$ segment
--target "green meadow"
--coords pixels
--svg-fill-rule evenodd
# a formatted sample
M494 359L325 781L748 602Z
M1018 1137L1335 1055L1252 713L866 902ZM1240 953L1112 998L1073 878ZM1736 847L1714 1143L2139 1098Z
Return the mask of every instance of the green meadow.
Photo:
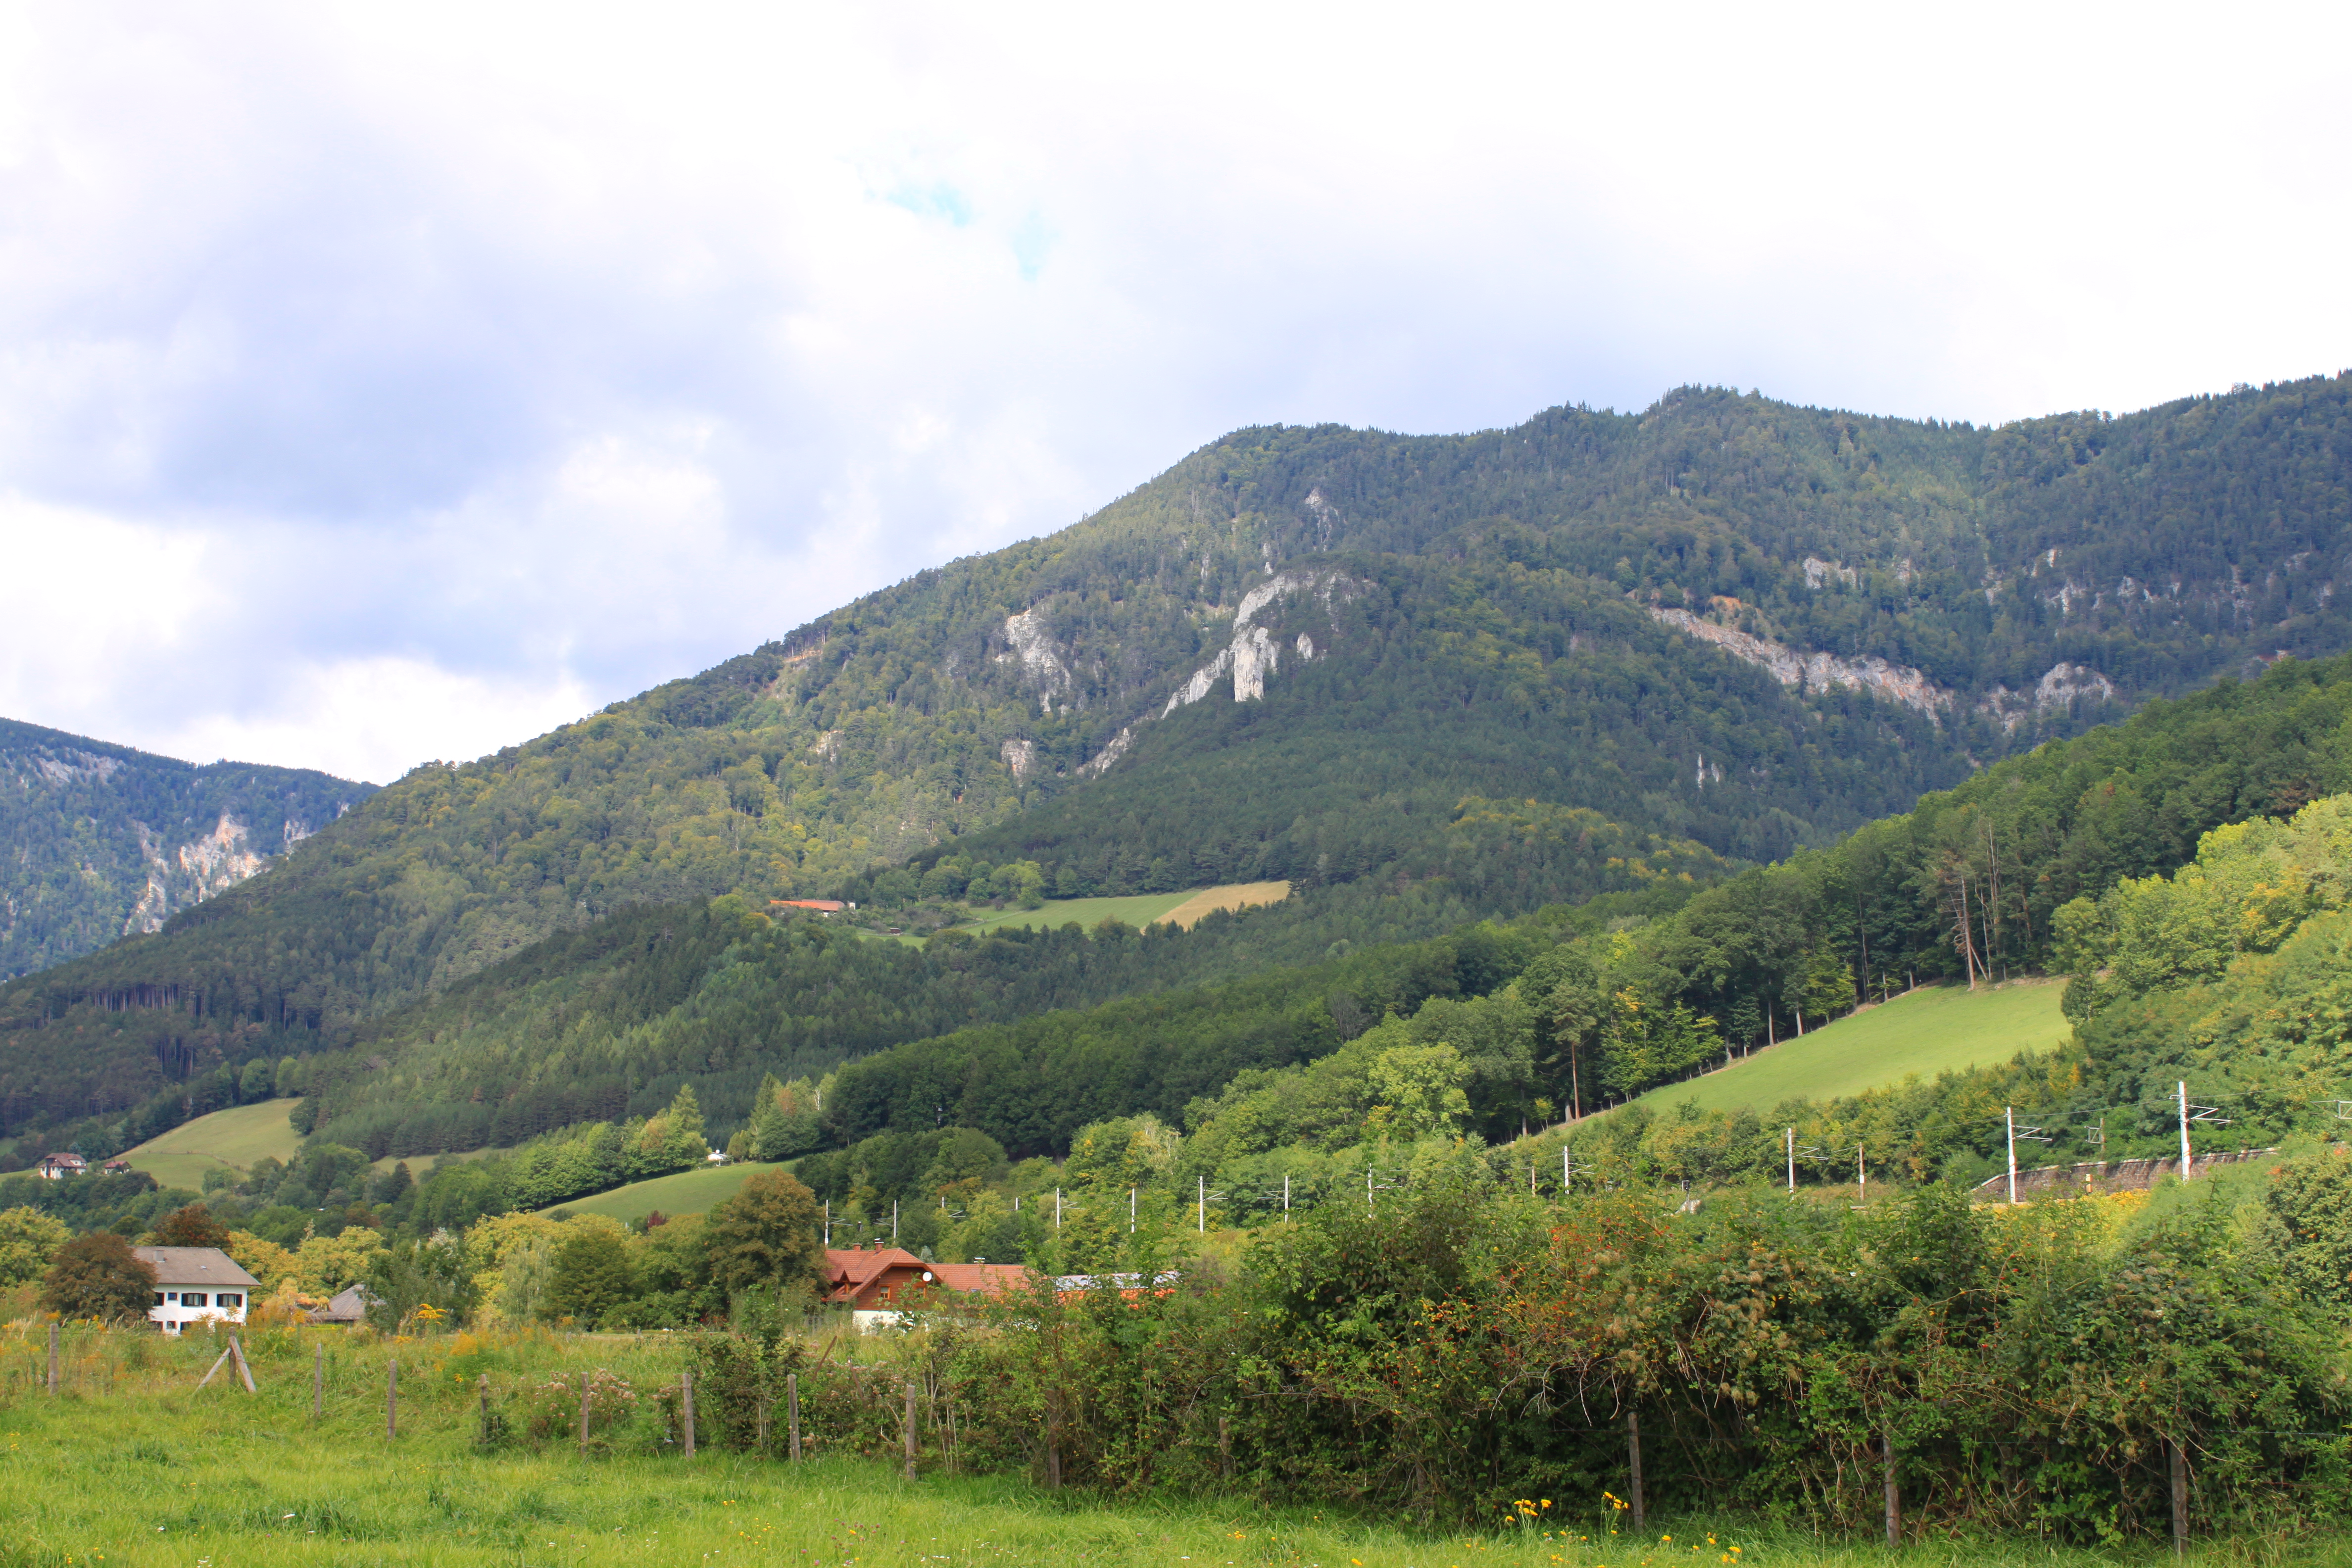
M566 1213L602 1215L632 1223L656 1210L670 1215L704 1213L733 1195L747 1179L759 1172L785 1169L784 1165L746 1162L687 1171L635 1183L589 1197L571 1200L551 1207Z
M1281 901L1289 892L1286 882L1228 884L1160 894L1047 900L1041 909L992 910L955 929L978 932L1016 925L1034 930L1054 929L1073 921L1087 928L1113 917L1139 929L1164 920L1187 927L1212 910Z
M298 1100L287 1098L231 1108L196 1119L127 1152L122 1157L135 1169L152 1174L162 1186L198 1190L207 1169L232 1169L241 1173L267 1155L289 1162L299 1150L301 1140L288 1120Z
M13 1568L224 1568L412 1564L586 1568L597 1565L832 1563L886 1568L927 1564L1302 1565L1306 1568L1859 1568L1890 1560L1884 1547L1834 1543L1725 1518L1653 1519L1640 1542L1610 1532L1604 1499L1528 1500L1534 1521L1503 1498L1486 1524L1423 1530L1396 1519L1271 1504L1250 1494L1121 1497L1047 1489L1021 1475L954 1475L926 1447L909 1481L899 1459L835 1455L795 1464L713 1450L684 1458L647 1394L676 1385L684 1349L674 1338L539 1333L388 1340L362 1331L256 1329L244 1336L259 1393L226 1381L195 1386L222 1343L203 1334L171 1342L145 1331L67 1331L59 1395L42 1392L46 1327L21 1320L0 1341L0 1481L9 1500L0 1561ZM640 1418L600 1436L584 1456L569 1430L534 1439L518 1425L491 1447L478 1444L481 1377L502 1412L520 1412L530 1388L595 1369L619 1373L639 1392ZM2162 1560L2158 1553L1936 1541L1900 1552L1910 1563L2011 1568L2106 1568ZM2352 1563L2340 1542L2245 1538L2191 1553L2213 1563ZM385 1435L387 1362L399 1361L397 1435ZM868 1340L836 1348L863 1361L887 1361L890 1344ZM324 1415L312 1416L314 1357L324 1349Z
M1635 1100L1656 1110L1689 1101L1706 1110L1767 1110L1794 1096L1822 1101L1899 1082L1914 1074L1931 1080L1939 1073L2005 1062L2021 1051L2045 1051L2067 1039L2072 1028L2059 1009L2065 982L2034 979L1969 989L1958 986L1923 987L1777 1045L1700 1078L1651 1090Z

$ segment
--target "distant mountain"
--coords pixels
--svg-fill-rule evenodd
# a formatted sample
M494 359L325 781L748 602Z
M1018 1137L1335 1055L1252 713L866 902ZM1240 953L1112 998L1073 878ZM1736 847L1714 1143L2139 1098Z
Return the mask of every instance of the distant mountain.
M1062 532L920 574L737 658L479 762L419 769L320 830L274 869L112 948L0 988L0 1133L104 1115L246 1060L369 1042L387 1068L402 1053L375 1020L626 905L846 892L892 903L984 861L1034 860L1049 892L1123 892L1216 880L1292 879L1311 898L1283 916L1294 949L1318 919L1392 937L1633 884L1696 855L1760 860L1829 839L1993 760L2291 652L2315 658L2352 647L2337 583L2352 585L2352 376L2189 399L2120 418L2085 413L1989 429L1798 408L1732 392L1686 388L1639 415L1556 408L1510 430L1416 438L1328 426L1238 431ZM751 1071L765 1042L723 1041L730 1071Z
M0 862L0 979L22 975L95 950L127 935L159 931L169 917L252 877L271 860L365 799L375 788L310 771L223 762L199 765L0 718L0 839L10 851Z

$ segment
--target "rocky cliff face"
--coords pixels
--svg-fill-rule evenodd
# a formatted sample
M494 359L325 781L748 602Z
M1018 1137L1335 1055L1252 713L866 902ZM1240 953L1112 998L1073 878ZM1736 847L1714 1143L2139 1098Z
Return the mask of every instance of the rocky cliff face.
M0 839L13 852L0 861L0 978L31 972L129 935L156 931L170 916L248 879L281 854L365 798L373 788L310 772L222 763L201 766L0 719Z
M255 845L247 825L224 813L209 833L165 850L146 823L133 822L148 872L145 885L124 924L123 934L156 931L173 912L197 903L261 871L269 857ZM282 830L286 848L310 835L308 827L289 816Z
M1846 687L1866 692L1942 721L1962 708L1993 721L2006 734L2039 715L2066 709L2078 702L2101 707L2120 700L2116 683L2095 669L2063 660L2053 666L2031 688L2018 692L1996 684L1979 702L1963 705L1958 694L1935 683L1922 671L1872 656L1852 658L1817 650L1801 650L1681 608L1650 605L1647 610L1654 619L1769 672L1783 686L1813 688ZM1829 564L1808 560L1807 568Z

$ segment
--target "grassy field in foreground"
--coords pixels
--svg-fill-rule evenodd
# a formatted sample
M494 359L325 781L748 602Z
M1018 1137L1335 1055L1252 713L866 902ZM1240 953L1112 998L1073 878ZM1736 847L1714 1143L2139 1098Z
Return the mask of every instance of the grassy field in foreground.
M204 1173L209 1169L233 1168L242 1173L266 1155L289 1161L298 1150L300 1139L288 1120L297 1100L289 1098L232 1108L198 1118L129 1151L122 1156L134 1169L151 1173L163 1186L199 1190Z
M68 1335L64 1395L53 1400L34 1391L41 1331L19 1323L0 1344L0 1482L9 1500L0 1563L29 1568L268 1568L280 1564L421 1564L591 1568L600 1565L832 1563L888 1568L925 1564L1295 1565L1312 1568L1870 1568L1890 1555L1707 1517L1654 1518L1642 1544L1606 1534L1598 1500L1555 1500L1555 1531L1433 1531L1240 1494L1118 1498L1045 1490L1019 1476L948 1477L927 1452L919 1479L907 1481L895 1463L834 1456L796 1466L706 1449L689 1462L673 1449L581 1457L568 1437L481 1451L471 1442L478 1375L489 1374L495 1396L553 1375L611 1367L643 1390L675 1380L682 1358L675 1340L544 1334L389 1342L332 1331L259 1331L246 1337L260 1391L193 1386L219 1347L198 1333L175 1343L142 1331ZM2168 1559L2147 1546L2072 1552L2034 1543L1939 1542L1906 1550L1904 1561L1964 1568L2112 1568ZM2219 1564L2352 1562L2342 1541L2218 1542L2191 1555ZM384 1436L384 1362L400 1360L400 1435ZM312 1352L326 1346L326 1413L310 1417Z
M1923 987L1695 1079L1653 1090L1638 1099L1654 1109L1693 1100L1704 1110L1768 1109L1792 1096L1823 1100L1895 1083L1913 1073L1929 1080L1940 1072L2005 1061L2021 1050L2045 1051L2065 1041L2072 1028L2059 1010L2064 982L2032 979L1969 991L1958 986Z
M552 1205L569 1213L604 1215L631 1223L657 1209L668 1216L704 1213L732 1195L752 1173L784 1168L781 1165L747 1162L688 1171L638 1182L601 1194Z
M1290 891L1286 881L1225 885L1171 893L1047 901L1040 910L992 911L957 929L978 931L1015 925L1034 929L1053 929L1073 921L1087 928L1111 917L1139 928L1164 921L1187 928L1212 911L1281 901Z

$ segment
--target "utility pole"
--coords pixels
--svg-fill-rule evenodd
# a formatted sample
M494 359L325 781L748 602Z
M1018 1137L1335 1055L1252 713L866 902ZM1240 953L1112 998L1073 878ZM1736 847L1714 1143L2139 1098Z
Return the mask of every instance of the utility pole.
M1793 1127L1790 1127L1786 1132L1787 1171L1787 1181L1788 1192L1793 1196L1794 1185L1793 1136Z
M1063 1204L1062 1190L1056 1187L1055 1200L1055 1224L1056 1230L1062 1227L1063 1218Z
M1197 1190L1196 1231L1205 1234L1205 1175L1197 1178Z
M1567 1196L1570 1189L1571 1177L1570 1151L1568 1145L1564 1142L1562 1150L1562 1171L1563 1198Z
M1137 1188L1130 1187L1130 1235L1136 1231L1137 1210Z
M830 1203L827 1199L824 1204L824 1243L826 1247L830 1247L830 1232L831 1228L830 1215Z
M892 1235L894 1247L898 1238L899 1224L899 1200L894 1200L893 1205Z
M1866 1202L1866 1165L1864 1160L1864 1144L1858 1139L1857 1149L1857 1178L1860 1200Z
M2190 1180L2192 1175L2192 1158L2184 1079L2177 1084L2181 1165L2180 1175L2182 1181Z
M1284 1180L1284 1211L1286 1215L1290 1211L1291 1204L1291 1177L1289 1173L1286 1173Z
M2015 1134L2013 1107L2005 1107L2005 1122L2007 1133L2007 1171L2008 1200L2011 1205L2017 1203L2016 1189L2017 1173L2015 1152Z

